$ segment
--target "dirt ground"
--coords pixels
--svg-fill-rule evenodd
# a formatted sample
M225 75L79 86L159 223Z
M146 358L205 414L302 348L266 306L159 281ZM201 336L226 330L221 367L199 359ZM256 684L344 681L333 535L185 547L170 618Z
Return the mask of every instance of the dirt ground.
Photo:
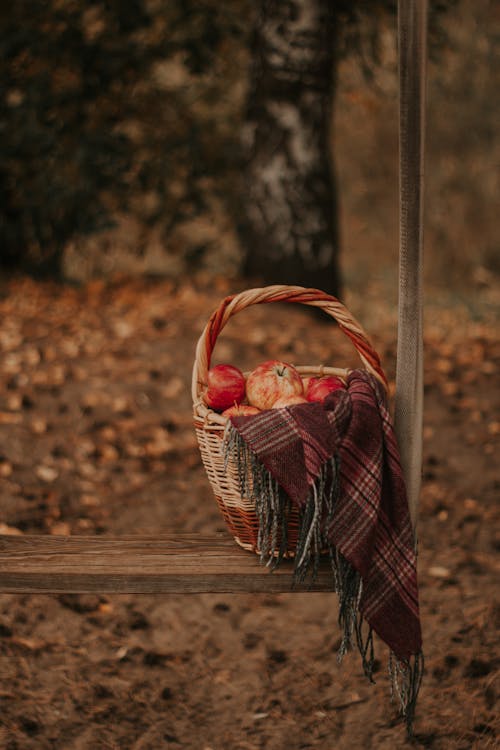
M339 639L335 594L287 594L279 595L134 595L0 596L0 749L5 750L154 750L182 748L205 750L274 750L386 748L407 747L405 732L390 701L386 648L378 641L376 685L366 684L356 653L348 654L340 668L335 660ZM155 533L164 530L212 532L224 528L201 464L191 422L190 380L195 344L207 317L223 296L242 287L241 282L198 280L180 284L164 281L93 282L79 288L20 279L3 282L0 288L0 492L2 533L90 534ZM500 345L495 328L495 291L491 288L476 288L474 301L429 294L426 309L424 477L419 528L419 577L426 669L417 712L415 746L438 750L498 747L500 724L495 709L499 687L498 516L499 363ZM249 310L229 323L216 348L216 361L228 361L245 368L273 356L301 364L352 364L358 360L334 325L313 320L301 309L276 306ZM346 298L347 304L366 326L393 382L395 369L396 326L394 300L379 281Z

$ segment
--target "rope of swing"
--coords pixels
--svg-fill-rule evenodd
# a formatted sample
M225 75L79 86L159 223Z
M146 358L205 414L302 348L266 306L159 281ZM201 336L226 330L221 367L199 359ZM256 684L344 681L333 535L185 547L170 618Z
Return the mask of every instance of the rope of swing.
M400 216L398 331L395 407L395 428L400 450L402 466L406 481L410 511L414 528L416 527L421 481L422 457L423 386L422 280L425 106L427 15L427 0L398 0L399 110L399 196Z

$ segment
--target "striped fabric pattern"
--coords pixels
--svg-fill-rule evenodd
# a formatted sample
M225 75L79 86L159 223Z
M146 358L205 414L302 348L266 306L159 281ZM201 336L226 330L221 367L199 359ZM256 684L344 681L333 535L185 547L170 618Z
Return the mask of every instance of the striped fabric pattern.
M363 583L359 609L364 618L399 659L406 659L422 650L414 537L396 440L383 389L376 378L364 370L354 370L349 374L346 389L332 392L323 403L300 404L282 409L272 409L250 417L235 417L231 421L249 448L297 506L303 509L321 472L335 454L340 460L340 488L330 528L325 529L328 540L360 574Z

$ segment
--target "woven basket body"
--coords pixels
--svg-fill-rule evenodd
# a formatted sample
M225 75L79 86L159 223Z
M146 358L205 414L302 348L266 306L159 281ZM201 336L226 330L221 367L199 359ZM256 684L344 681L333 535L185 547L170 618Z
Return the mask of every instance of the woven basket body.
M217 503L228 528L237 543L246 549L259 553L258 544L259 523L252 500L241 496L237 469L231 460L224 466L223 439L227 419L207 407L202 400L202 394L206 385L212 352L219 334L231 316L251 305L275 302L290 302L319 307L337 321L341 329L352 341L360 356L364 368L373 374L386 386L387 382L378 357L361 326L337 299L319 290L276 285L259 289L253 289L225 298L209 320L198 342L193 370L192 387L194 425L203 463ZM287 524L287 554L293 556L296 547L299 524L299 512L292 507ZM296 366L303 377L309 376L336 375L345 378L349 370L320 365L316 366Z

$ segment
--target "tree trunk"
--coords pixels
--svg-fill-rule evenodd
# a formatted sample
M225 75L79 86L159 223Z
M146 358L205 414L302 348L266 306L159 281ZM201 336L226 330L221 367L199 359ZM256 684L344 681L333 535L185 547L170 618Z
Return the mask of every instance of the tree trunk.
M252 74L244 136L246 160L243 191L244 203L240 212L239 230L245 253L244 273L248 276L257 276L266 283L286 283L317 287L334 294L339 294L338 251L338 227L335 182L331 156L330 136L335 70L335 26L332 0L261 0L260 16L254 33Z

